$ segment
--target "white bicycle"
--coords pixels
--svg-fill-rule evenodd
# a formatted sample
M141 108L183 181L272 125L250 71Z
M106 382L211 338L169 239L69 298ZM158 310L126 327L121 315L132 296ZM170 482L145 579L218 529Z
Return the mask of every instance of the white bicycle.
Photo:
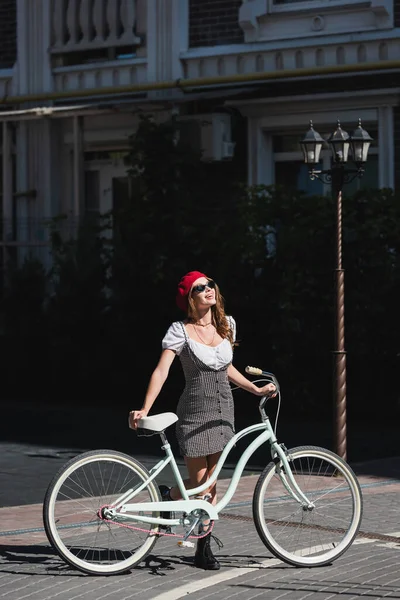
M174 413L165 413L140 419L138 433L159 433L166 456L148 471L140 462L123 453L110 450L89 451L76 457L63 466L50 483L44 499L43 516L45 529L49 540L60 556L68 563L86 573L110 575L124 572L139 564L150 552L161 535L175 536L181 545L192 545L191 541L200 538L194 532L200 523L211 520L211 526L232 499L243 471L252 454L265 442L269 445L272 460L261 473L253 495L253 517L258 536L273 555L292 565L313 567L327 564L338 558L349 548L358 532L362 516L362 493L355 474L346 462L329 450L313 446L303 446L288 450L278 442L275 434L280 404L279 384L273 374L247 366L247 373L262 376L254 382L272 382L277 386L279 404L274 428L264 410L268 397L261 398L259 406L261 422L236 433L223 451L213 475L205 484L193 489L186 489L165 432L167 428L179 419ZM260 433L246 448L236 466L227 491L214 507L204 499L192 498L205 492L218 477L230 451L239 439L256 432ZM182 500L163 501L155 479L167 465L171 466Z

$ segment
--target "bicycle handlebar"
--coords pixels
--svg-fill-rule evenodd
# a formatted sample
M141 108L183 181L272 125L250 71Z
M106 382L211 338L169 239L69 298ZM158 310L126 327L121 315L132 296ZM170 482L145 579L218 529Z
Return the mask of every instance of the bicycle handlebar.
M248 374L252 375L256 375L266 377L271 380L271 381L276 387L278 392L280 391L280 387L278 381L274 375L273 373L267 372L259 368L250 366L246 366L245 370Z
M259 368L250 366L246 366L245 370L247 374L254 375L264 377L275 385L276 389L276 392L268 394L264 396L260 399L259 408L260 412L262 421L264 421L268 418L265 412L265 406L268 400L273 397L277 397L278 401L278 405L275 420L274 430L276 434L276 432L281 400L280 391L280 387L279 383L274 374L263 370Z
M250 366L246 366L245 370L248 374L257 375L262 375L262 370L258 368Z

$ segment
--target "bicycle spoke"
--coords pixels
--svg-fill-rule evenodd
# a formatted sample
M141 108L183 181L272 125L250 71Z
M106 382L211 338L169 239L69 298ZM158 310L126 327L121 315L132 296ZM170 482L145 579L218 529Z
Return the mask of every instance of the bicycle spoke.
M266 468L257 485L253 507L255 523L261 538L274 554L294 564L317 565L332 560L345 550L354 538L360 523L362 506L361 493L355 477L346 465L335 455L329 451L311 447L305 447L289 451L291 471L298 486L309 501L310 505L300 504L296 499L298 493L288 494L284 482L273 463ZM340 475L340 480L333 479L335 475ZM274 497L270 500L271 491Z
M156 536L150 534L159 529L156 525L141 523L138 531L133 525L107 519L102 513L103 507L112 507L116 499L141 486L148 476L141 466L128 456L104 451L97 453L87 453L82 459L78 457L72 461L72 467L66 470L55 483L45 503L47 507L46 530L56 548L67 561L88 572L111 573L123 569L123 565L133 564L148 552L156 541ZM136 496L136 502L150 502L159 499L157 488L151 483Z

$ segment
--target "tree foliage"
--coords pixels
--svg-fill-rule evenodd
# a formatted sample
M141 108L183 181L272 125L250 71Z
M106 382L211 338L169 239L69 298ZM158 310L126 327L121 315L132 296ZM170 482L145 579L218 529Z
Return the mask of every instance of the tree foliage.
M174 303L177 281L187 270L202 270L217 280L227 301L227 312L237 318L239 342L234 363L241 369L247 364L257 364L276 373L283 385L287 406L300 415L330 414L332 402L332 352L334 345L335 204L330 198L313 196L283 188L244 185L237 162L208 164L180 138L180 125L173 120L159 125L150 117L143 117L136 133L131 136L127 168L130 195L118 198L112 212L93 223L84 222L74 238L59 235L56 220L51 229L53 268L47 275L37 263L25 264L14 273L2 305L7 343L15 348L21 337L40 350L42 370L37 376L37 361L25 354L18 368L28 371L35 364L35 382L50 380L71 399L74 390L89 389L84 401L98 403L100 398L131 404L132 389L142 396L161 349L160 341L171 320L182 318ZM378 393L384 393L389 411L398 410L397 373L399 369L398 345L400 285L400 202L391 190L369 190L343 199L343 255L345 272L346 336L350 412L372 407ZM15 382L15 367L9 389L15 396L28 395L23 381ZM182 387L181 374L172 370L172 386ZM175 387L166 404L173 410L176 402Z

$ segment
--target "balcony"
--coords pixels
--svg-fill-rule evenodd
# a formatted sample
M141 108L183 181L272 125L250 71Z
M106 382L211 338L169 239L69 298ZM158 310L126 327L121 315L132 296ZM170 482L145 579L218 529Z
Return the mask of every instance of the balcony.
M386 33L358 35L358 41L353 41L347 36L328 36L324 39L312 40L298 40L296 47L286 41L278 42L265 42L260 44L212 48L196 48L180 54L184 66L185 78L196 78L226 76L234 76L238 74L256 73L275 72L290 71L292 77L296 70L324 67L338 69L347 65L360 65L361 70L366 63L377 63L398 60L399 39L395 33Z
M52 12L52 35L51 50L55 90L60 92L74 90L79 91L95 88L141 83L146 81L147 65L145 41L146 23L146 0L51 0Z
M364 32L373 32L392 29L394 25L393 16L393 0L261 0L244 0L239 13L239 23L245 35L245 42L250 43L275 40L277 41L292 40L296 42L300 38L313 38L317 36L330 36L348 33L358 34Z
M107 48L135 47L141 45L141 39L135 34L136 26L136 2L131 0L52 0L52 10L53 42L50 51L55 54L63 54L73 52L82 52Z

